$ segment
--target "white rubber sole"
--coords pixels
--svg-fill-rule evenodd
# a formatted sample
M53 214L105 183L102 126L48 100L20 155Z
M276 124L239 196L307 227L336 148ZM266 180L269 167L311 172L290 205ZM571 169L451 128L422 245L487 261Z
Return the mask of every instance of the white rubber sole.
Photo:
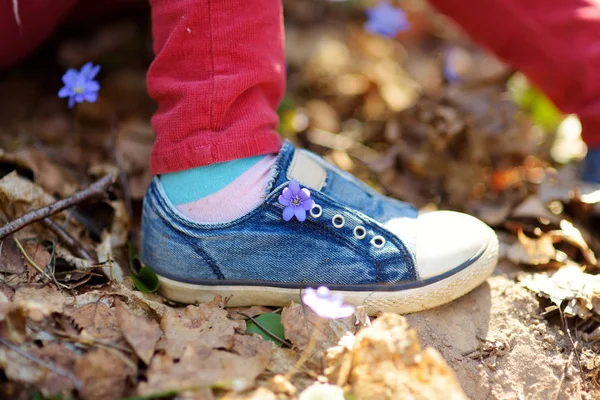
M459 271L445 278L423 286L393 291L354 291L332 290L332 292L343 295L345 302L357 306L364 306L369 314L374 315L380 312L390 312L404 314L421 311L443 305L464 295L483 283L492 273L497 263L498 257L498 238L490 228L490 239L479 257L470 264ZM228 299L227 307L238 307L255 305L278 306L287 306L292 301L301 302L301 289L265 286L219 285L199 285L180 282L159 276L160 286L159 292L165 297L174 301L187 304L210 302L216 294Z

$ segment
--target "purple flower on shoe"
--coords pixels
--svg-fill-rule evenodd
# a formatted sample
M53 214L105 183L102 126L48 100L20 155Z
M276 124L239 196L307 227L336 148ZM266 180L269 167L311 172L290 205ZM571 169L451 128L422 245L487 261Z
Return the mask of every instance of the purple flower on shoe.
M72 108L76 103L80 103L84 101L93 102L97 100L100 84L94 79L100 70L100 65L93 66L92 62L89 62L84 64L80 71L71 68L66 71L62 78L64 85L59 91L57 96L60 98L69 98L68 107Z
M365 24L365 28L368 32L381 35L390 38L395 37L399 32L408 30L410 25L403 10L393 6L387 1L383 0L377 6L367 9L366 11L368 19Z
M289 221L295 216L300 223L306 220L306 212L311 210L315 204L314 200L310 199L310 191L305 188L301 189L297 180L293 180L289 182L288 187L284 189L278 200L281 205L285 206L283 213L283 218L285 221Z
M343 297L338 294L332 294L328 288L324 286L322 286L317 289L307 288L302 298L303 303L307 306L314 312L321 317L329 319L335 319L346 318L354 313L355 309L352 305L343 304Z

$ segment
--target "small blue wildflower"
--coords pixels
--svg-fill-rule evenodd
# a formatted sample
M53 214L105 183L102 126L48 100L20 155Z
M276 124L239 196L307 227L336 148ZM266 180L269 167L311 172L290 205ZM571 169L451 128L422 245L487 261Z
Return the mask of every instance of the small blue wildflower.
M95 102L98 97L98 92L100 88L100 84L94 79L100 70L100 65L93 66L92 62L89 62L84 64L80 71L71 68L66 71L62 78L64 85L59 91L57 96L60 98L69 98L68 107L72 108L76 103L80 103L84 101Z
M279 197L278 200L281 205L285 206L283 213L283 218L285 221L289 221L295 216L300 223L306 220L306 212L311 210L315 204L314 200L310 199L310 191L305 188L301 189L297 180L292 180Z
M452 48L444 52L443 65L443 75L447 82L451 84L459 83L462 79L456 70L456 49Z
M303 303L307 306L314 312L321 317L329 319L335 319L346 318L354 313L355 309L352 305L343 304L343 297L338 294L332 294L328 288L324 286L322 286L317 289L307 288L302 298Z
M403 10L392 6L388 1L382 0L377 6L367 9L366 11L368 18L367 22L365 24L365 28L368 32L381 35L390 38L395 37L399 32L408 30L410 25Z

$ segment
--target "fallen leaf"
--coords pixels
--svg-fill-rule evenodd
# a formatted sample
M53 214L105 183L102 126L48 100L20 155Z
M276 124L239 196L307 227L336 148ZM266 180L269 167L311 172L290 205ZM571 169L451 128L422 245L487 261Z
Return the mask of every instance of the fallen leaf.
M25 273L26 269L21 252L13 239L12 234L1 241L0 242L0 272L10 274L20 274Z
M600 315L600 275L593 275L585 273L577 265L567 265L551 275L547 274L536 274L526 279L522 283L523 286L540 295L549 298L557 307L565 306L564 313L568 317L577 316L583 319L587 319L594 315Z
M42 287L21 287L16 290L13 299L13 303L21 303L30 310L29 313L30 318L40 321L47 315L54 312L58 313L63 312L67 298L64 293L52 286L47 285ZM33 313L36 308L43 311L38 315Z
M205 390L213 387L226 388L235 388L239 390L252 387L254 381L265 369L269 360L269 354L260 350L255 355L246 357L236 354L220 350L216 350L200 345L200 347L186 346L183 351L177 363L167 354L158 355L154 357L147 373L147 382L141 383L138 387L138 395L146 395L157 392L175 390L179 392Z
M168 308L164 312L160 325L164 334L159 343L158 347L165 350L171 357L178 358L187 345L195 345L199 343L210 348L219 348L230 349L233 344L235 330L243 331L245 327L244 321L235 321L228 318L228 313L224 309L224 302L220 296L216 296L212 302L202 304L198 306L189 305L181 312Z
M66 313L71 317L77 326L88 334L96 338L106 340L115 343L122 341L123 337L120 329L117 320L114 310L110 308L100 300L99 302L87 304L81 307L73 309L73 308L68 309Z
M27 358L4 346L0 346L0 367L8 379L14 381L26 384L34 385L40 389L45 395L52 395L69 394L75 386L74 380L77 378L74 375L70 378L57 373L54 369L48 368ZM22 350L47 362L49 366L53 366L62 368L68 371L72 369L75 363L76 355L61 345L57 344L50 344L41 349L21 347Z
M129 367L125 363L122 358L105 349L96 349L87 353L76 361L75 372L77 376L83 383L83 388L80 394L81 398L87 400L106 400L117 399L123 396L126 388L126 382L129 376L132 376L135 372Z
M362 330L357 334L355 339L330 349L327 353L325 374L330 382L337 382L338 386L350 385L352 395L358 400L385 399L410 399L417 398L447 400L467 400L452 370L437 351L431 348L422 350L414 330L409 328L405 318L399 315L386 313L375 320L372 326ZM351 360L345 372L343 371L344 359Z
M149 364L154 352L156 345L162 334L159 325L153 320L146 318L137 316L132 313L123 302L117 300L115 306L116 317L122 333L126 340L131 346L140 359L147 365Z

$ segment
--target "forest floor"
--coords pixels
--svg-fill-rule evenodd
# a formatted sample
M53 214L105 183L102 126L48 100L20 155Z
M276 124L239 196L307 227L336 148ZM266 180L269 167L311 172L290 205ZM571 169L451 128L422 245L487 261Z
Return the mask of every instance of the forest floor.
M148 160L154 138L150 118L155 107L146 94L145 74L152 59L148 9L68 25L23 64L0 75L0 216L4 225L31 210L68 197L111 173L117 181L99 195L53 216L51 221L29 224L0 243L0 397L17 399L212 398L269 400L295 398L307 387L327 382L343 389L347 399L451 398L492 399L600 399L600 280L596 255L600 250L600 188L576 183L576 162L583 155L575 119L563 116L523 78L471 42L447 20L418 1L401 2L412 27L392 40L367 34L363 29L365 3L357 1L285 0L288 88L279 112L281 134L298 145L314 151L383 192L427 210L450 209L474 214L494 228L501 239L501 260L492 277L468 295L440 308L399 317L390 314L369 319L360 307L355 316L320 327L315 315L297 303L279 310L262 307L230 310L224 299L185 308L140 289L153 283L136 265L132 281L128 243L138 246L141 202L150 178ZM90 61L102 65L100 98L94 103L81 103L72 111L56 96L65 69ZM283 347L245 332L250 317L275 312L286 334ZM297 371L293 366L306 349L314 331L320 339L308 362ZM450 79L448 68L452 68L461 79ZM65 231L72 240L58 237L56 232Z

